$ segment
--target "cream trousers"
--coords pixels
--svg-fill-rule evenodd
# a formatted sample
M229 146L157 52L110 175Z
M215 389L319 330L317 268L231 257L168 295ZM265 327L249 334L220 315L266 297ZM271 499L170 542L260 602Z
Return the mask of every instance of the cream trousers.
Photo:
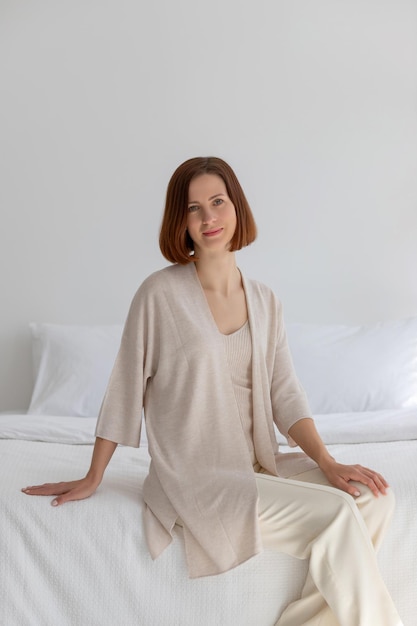
M347 493L330 486L320 469L315 469L288 479L280 478L256 472L256 479L259 496L259 519L264 546L303 559L309 559L309 572L300 598L288 606L276 622L276 626L398 626L402 624L379 572L376 553L387 527L394 508L394 497L391 491L376 498L366 486L357 483L361 495L355 499Z

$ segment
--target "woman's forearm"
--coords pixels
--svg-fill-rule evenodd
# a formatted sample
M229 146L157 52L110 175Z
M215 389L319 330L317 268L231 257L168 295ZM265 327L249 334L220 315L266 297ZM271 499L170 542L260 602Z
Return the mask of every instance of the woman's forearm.
M105 470L118 444L100 437L97 437L95 443L90 466L86 476L97 486L101 482Z
M388 483L382 475L371 469L357 464L353 465L347 465L339 463L330 455L317 431L313 420L309 418L304 418L295 423L289 430L288 433L307 455L315 461L326 476L330 484L346 492L355 497L360 496L360 491L355 483L361 483L369 487L376 497L387 493Z
M328 463L335 460L333 459L327 450L319 434L316 429L313 419L309 418L305 418L299 420L290 428L288 432L292 439L300 446L302 450L322 468Z

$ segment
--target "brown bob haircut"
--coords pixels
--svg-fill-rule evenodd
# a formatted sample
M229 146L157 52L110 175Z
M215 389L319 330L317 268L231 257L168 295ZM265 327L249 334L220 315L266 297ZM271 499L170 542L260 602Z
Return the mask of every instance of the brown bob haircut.
M228 196L235 207L237 222L236 229L230 244L230 251L236 251L250 244L255 240L257 232L256 225L250 207L240 184L232 168L222 159L215 157L195 157L184 162L176 169L168 184L164 213L161 226L159 241L160 248L163 255L170 262L184 265L196 260L193 254L194 244L187 231L188 199L189 187L191 180L203 174L214 174L222 178L225 184Z

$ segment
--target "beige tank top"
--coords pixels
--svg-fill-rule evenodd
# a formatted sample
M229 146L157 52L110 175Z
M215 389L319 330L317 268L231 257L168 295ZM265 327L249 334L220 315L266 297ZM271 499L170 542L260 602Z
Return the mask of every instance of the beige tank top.
M255 453L253 441L253 419L252 396L252 347L250 330L248 320L242 327L232 334L224 335L224 342L232 381L236 400L243 429L251 457L252 465L256 471L259 467Z

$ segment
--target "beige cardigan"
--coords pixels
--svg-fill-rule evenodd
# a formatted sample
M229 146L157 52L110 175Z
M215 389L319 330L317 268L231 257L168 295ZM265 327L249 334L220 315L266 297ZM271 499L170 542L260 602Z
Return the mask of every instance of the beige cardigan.
M173 265L153 274L145 280L135 295L127 319L120 348L98 418L96 435L128 446L139 446L142 408L145 415L151 464L143 489L145 530L151 557L156 558L171 542L175 521L179 516L183 523L186 558L190 577L218 574L236 566L262 550L257 514L257 491L252 464L239 416L230 375L222 336L218 330L198 278L194 263L185 266ZM279 454L274 431L273 420L284 435L298 419L310 416L308 403L293 370L283 323L281 306L270 289L259 283L243 278L252 340L253 434L256 457L263 468L273 475L288 476L311 468L315 464L304 455Z

